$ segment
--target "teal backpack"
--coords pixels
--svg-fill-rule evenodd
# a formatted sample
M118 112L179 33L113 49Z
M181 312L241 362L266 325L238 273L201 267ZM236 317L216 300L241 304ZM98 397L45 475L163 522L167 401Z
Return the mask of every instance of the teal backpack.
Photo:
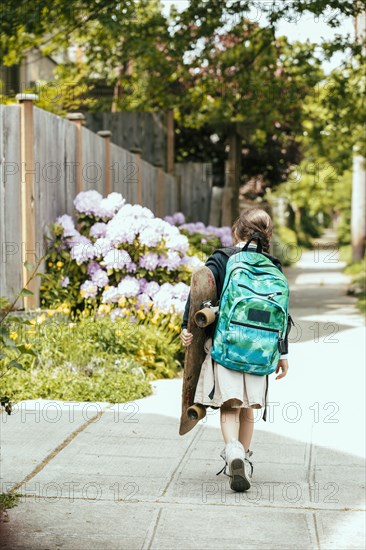
M258 237L256 251L249 251L248 247L252 239L241 249L229 257L226 268L225 278L219 304L218 317L211 350L211 355L214 360L227 368L257 375L268 375L276 370L279 358L284 351L284 342L288 321L289 286L287 279L271 260L261 253L262 245Z

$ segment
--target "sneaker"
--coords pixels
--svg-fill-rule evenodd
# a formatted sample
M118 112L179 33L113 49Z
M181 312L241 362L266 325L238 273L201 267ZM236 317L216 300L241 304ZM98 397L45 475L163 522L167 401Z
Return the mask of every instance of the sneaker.
M240 442L234 439L232 439L226 446L220 454L220 455L225 461L225 466L215 475L219 475L222 472L230 477L230 488L237 492L242 492L246 491L250 488L253 471L253 463L249 460L253 453L251 450L244 452L244 448Z

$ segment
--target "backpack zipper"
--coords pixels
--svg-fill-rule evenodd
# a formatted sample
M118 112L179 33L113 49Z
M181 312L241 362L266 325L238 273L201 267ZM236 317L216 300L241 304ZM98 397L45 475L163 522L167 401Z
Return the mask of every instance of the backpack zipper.
M264 330L272 332L277 332L280 336L281 330L279 329L273 329L266 327L262 327L260 326L247 323L245 323L237 321L230 321L230 324L232 324L250 327L251 328L255 328L257 329Z
M259 295L260 296L267 296L270 300L270 297L277 295L281 295L283 293L281 292L277 292L266 294L268 293L259 293L253 290L249 287L245 285L238 283L238 286L244 288L248 289L249 290L255 294Z
M262 327L255 325L252 324L235 321L230 321L230 324L241 325L239 326L244 326L261 330L278 333L278 335L277 348L280 353L283 353L284 345L284 340L281 336L281 330L277 329L273 329L266 327Z
M238 270L243 270L243 268L241 267L235 267L237 268L233 268L232 272L230 274L229 278L225 287L223 287L220 298L219 302L221 306L221 298L230 282L230 280L233 276L234 272ZM258 275L267 274L272 275L274 278L283 280L280 278L282 277L278 277L272 273L268 272L261 272L257 274L246 268L245 269L251 273L256 276ZM277 269L275 265L272 267L275 267Z

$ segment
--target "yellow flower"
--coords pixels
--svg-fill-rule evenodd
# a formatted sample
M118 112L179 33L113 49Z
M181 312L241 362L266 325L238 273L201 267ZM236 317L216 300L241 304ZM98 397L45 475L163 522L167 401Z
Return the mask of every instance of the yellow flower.
M25 343L24 345L26 349L32 349L32 344L28 343Z
M119 329L115 331L115 334L118 336L122 336L123 332L122 334L122 331Z
M12 332L10 333L10 337L12 340L16 340L18 337L18 333L16 332Z
M48 264L49 267L52 267L53 265L52 261L51 263L50 261Z
M55 314L55 310L47 310L48 317L49 316L51 317Z
M67 315L70 313L70 309L68 305L66 303L62 303L56 310L58 312L63 313Z
M124 296L120 298L118 302L119 307L123 308L126 304L126 297Z
M142 310L138 309L137 308L136 313L141 320L143 320L147 317L146 316Z
M98 309L98 313L109 313L111 309L111 305L109 304L101 304Z
M58 261L56 264L57 267L59 268L63 267L64 263L62 261Z
M157 324L159 318L159 314L155 314L151 319L150 322L153 324Z

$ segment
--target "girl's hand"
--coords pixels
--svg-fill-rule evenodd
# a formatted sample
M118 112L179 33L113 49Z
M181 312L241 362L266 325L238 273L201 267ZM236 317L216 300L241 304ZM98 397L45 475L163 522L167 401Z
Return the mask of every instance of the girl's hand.
M183 329L183 330L180 335L182 342L183 346L185 347L189 346L192 342L193 338L193 334L188 332L187 329Z
M276 373L277 375L280 371L281 369L282 373L277 376L276 376L275 380L280 379L286 376L289 368L288 361L287 359L280 359L277 366Z

